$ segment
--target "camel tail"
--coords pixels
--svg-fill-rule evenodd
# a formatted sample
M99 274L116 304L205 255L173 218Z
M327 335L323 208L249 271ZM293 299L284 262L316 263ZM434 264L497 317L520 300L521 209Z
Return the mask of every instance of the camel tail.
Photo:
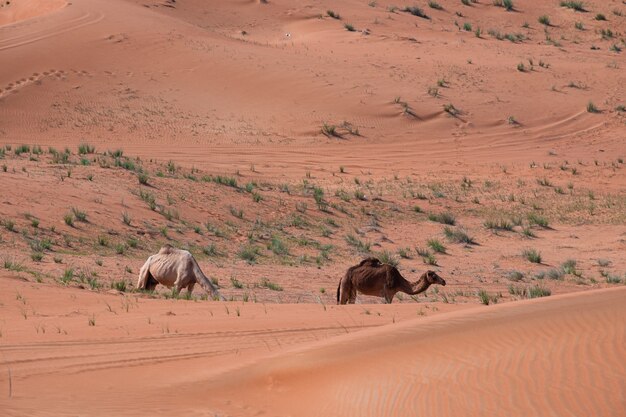
M151 278L153 278L149 270L150 268L151 261L151 257L149 257L140 270L138 279L137 284L137 289L146 289L149 282Z
M348 283L350 283L351 277L354 267L350 267L347 271L344 277L340 281L337 290L337 305L341 304L341 289L342 283L344 280Z
M196 281L203 289L209 293L215 298L220 300L225 301L225 299L220 293L217 288L206 276L202 271L196 261L194 259L194 269Z

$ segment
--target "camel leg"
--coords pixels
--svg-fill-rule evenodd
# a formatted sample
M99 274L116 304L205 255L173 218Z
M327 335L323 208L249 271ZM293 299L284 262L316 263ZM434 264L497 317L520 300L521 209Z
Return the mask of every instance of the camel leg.
M182 279L179 276L174 283L173 288L173 293L177 296L179 295L181 291L185 286Z
M339 304L347 304L350 298L352 287L350 280L344 277L339 284L340 288L339 300Z
M350 289L349 294L348 304L355 304L357 295L357 290L353 285Z
M195 283L196 282L194 282L190 283L187 287L187 289L189 296L191 296Z
M383 291L384 291L384 297L385 301L387 304L391 304L395 295L395 292L385 287Z

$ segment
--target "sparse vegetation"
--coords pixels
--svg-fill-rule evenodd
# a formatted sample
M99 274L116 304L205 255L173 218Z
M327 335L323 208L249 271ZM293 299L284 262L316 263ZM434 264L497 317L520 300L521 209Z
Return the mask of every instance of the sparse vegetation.
M240 249L237 254L239 258L251 264L256 262L258 257L260 254L260 248L257 246L252 244L247 244Z
M463 229L459 228L452 228L447 225L444 229L444 234L449 241L456 243L461 243L469 245L476 243L473 237L469 236Z
M412 14L412 15L426 19L429 19L429 16L426 15L422 9L416 6L407 6L402 10L405 12Z
M484 289L480 289L479 291L478 289L477 295L479 299L480 302L485 305L489 305L491 300L490 296L489 295Z
M549 223L547 219L543 216L539 215L535 213L529 213L527 216L528 221L531 226L536 225L543 228L547 228L549 227Z
M446 252L446 248L443 244L442 242L435 238L432 238L427 241L427 244L434 252L439 253L445 254Z
M442 6L438 3L436 1L430 0L428 3L429 7L438 10L443 10L443 6Z
M560 4L561 7L565 7L577 11L583 12L587 11L584 8L583 2L579 1L561 1Z
M282 287L276 283L271 282L268 278L262 278L259 284L260 287L269 289L273 291L283 291Z
M503 218L500 218L496 219L489 219L485 220L484 224L485 228L492 230L496 230L511 231L513 230L513 224L509 221Z
M77 221L82 222L87 222L87 216L86 212L78 209L79 208L72 207L71 210L73 214Z
M590 113L598 113L600 112L598 108L597 108L593 102L589 101L587 105L587 112Z
M387 250L384 250L378 254L378 258L383 264L387 264L396 267L399 265L399 261L397 257Z
M541 253L534 249L526 249L522 252L522 256L532 263L541 263L542 261Z
M332 18L335 19L339 20L341 19L340 15L332 10L327 10L327 15Z
M549 16L545 15L543 15L538 18L538 22L543 25L546 26L550 26L551 24Z
M432 213L428 215L428 219L431 221L449 225L455 225L456 221L454 215L448 212L444 212L440 213Z
M345 239L348 244L356 249L360 252L365 253L369 253L371 249L371 244L368 242L363 241L351 234L347 234Z

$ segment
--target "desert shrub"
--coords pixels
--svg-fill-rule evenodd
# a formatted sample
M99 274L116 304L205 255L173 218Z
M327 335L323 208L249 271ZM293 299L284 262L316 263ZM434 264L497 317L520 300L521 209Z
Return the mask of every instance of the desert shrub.
M563 278L563 274L562 270L553 268L549 270L546 273L547 278L554 280L562 280Z
M485 305L489 305L490 303L490 299L489 295L484 289L480 289L479 291L478 289L477 295L478 297L480 302Z
M457 228L453 228L446 226L444 229L444 234L449 241L457 243L470 244L474 244L476 243L473 237L469 236L463 229Z
M509 231L513 230L513 224L509 221L505 219L501 218L497 219L489 219L485 220L484 224L485 228L492 230L500 230Z
M427 240L427 244L434 252L439 253L446 253L446 248L443 244L442 242L435 238L434 238Z
M562 271L566 274L570 274L575 275L577 274L576 266L577 264L576 260L572 259L569 259L562 263L561 267Z
M286 244L281 240L279 236L273 236L269 244L268 245L268 249L270 249L274 254L279 255L287 255L289 254L289 250Z
M86 212L74 207L72 207L71 210L77 221L83 222L87 222L87 216Z
M237 254L240 259L244 260L249 263L255 263L257 259L260 254L260 248L254 245L249 244L244 246L239 250Z
M429 214L428 219L432 221L444 224L450 225L454 225L456 221L454 215L448 212L443 212L441 213L433 213Z
M327 10L327 15L332 18L337 20L341 19L340 15L332 10Z
M96 153L95 152L95 147L86 143L83 143L79 145L78 150L79 155L83 155Z
M550 20L549 16L545 15L543 15L538 18L538 22L546 26L550 26Z
M511 271L507 274L506 278L510 280L516 282L520 281L524 278L524 274L522 272L518 271Z
M435 9L439 10L443 10L443 6L442 6L438 3L436 1L430 0L428 3L429 7Z
M532 286L528 288L527 293L527 297L530 298L535 298L549 296L551 295L551 290L543 287L537 286Z
M598 108L597 107L593 102L589 101L587 105L587 112L592 113L598 113L600 112Z
M218 250L215 244L211 243L206 246L203 247L202 250L203 253L208 256L218 256L219 254Z
M121 280L119 281L113 281L111 284L111 288L121 292L125 292L127 289L127 283L125 280Z
M533 263L541 263L542 259L540 252L534 249L527 249L523 250L522 255L524 257L529 261Z
M142 185L148 185L149 179L149 178L148 174L144 172L141 172L137 174L137 176L138 182Z
M535 225L539 226L543 228L548 228L549 224L548 219L543 216L539 215L535 213L529 213L527 216L528 221L531 226Z
M269 289L273 291L283 291L283 289L279 284L271 282L268 278L262 278L259 284L260 287Z
M61 282L66 285L70 283L73 280L74 276L74 269L72 268L68 268L64 270L63 274L60 279Z
M397 257L396 257L390 252L386 250L384 250L378 254L378 258L383 264L387 264L396 267L399 265L399 261Z
M351 246L358 250L360 252L365 253L369 253L371 249L371 243L363 241L351 234L347 234L345 238L347 243Z
M416 6L408 6L404 7L403 11L411 14L415 16L420 17L425 19L429 19L429 18L424 12L422 9Z

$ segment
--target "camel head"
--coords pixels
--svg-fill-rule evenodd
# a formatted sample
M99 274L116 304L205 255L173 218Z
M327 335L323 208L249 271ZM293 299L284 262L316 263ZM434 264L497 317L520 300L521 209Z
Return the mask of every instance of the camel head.
M426 279L429 284L438 284L443 286L447 285L446 284L445 280L440 277L436 272L430 270L425 273L425 275Z

